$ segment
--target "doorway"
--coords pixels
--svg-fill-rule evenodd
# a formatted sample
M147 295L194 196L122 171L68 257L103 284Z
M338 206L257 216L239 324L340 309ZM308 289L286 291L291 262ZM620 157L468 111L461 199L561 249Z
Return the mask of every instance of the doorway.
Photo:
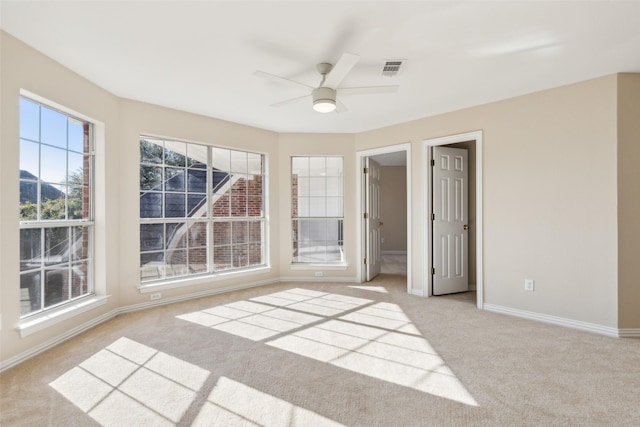
M411 239L409 228L411 211L410 184L410 143L357 152L358 183L357 187L359 228L357 239L360 243L358 249L359 264L357 281L364 282L371 280L380 272L384 274L407 274L407 290L411 293ZM387 264L393 261L393 265Z
M438 161L433 156L433 147L453 147L466 150L469 155L468 164L469 176L468 195L467 199L469 209L467 221L461 222L459 226L468 226L467 234L468 240L467 263L469 282L469 290L476 290L476 306L482 310L484 298L483 292L482 255L482 132L478 131L427 140L423 141L424 157L424 167L431 169L432 162ZM435 252L443 247L435 240L433 224L434 202L434 188L431 173L425 173L425 193L427 207L423 222L425 238L426 267L423 271L425 281L428 285L428 296L447 292L434 291L434 268L437 273L438 265L434 263L434 259L440 263L442 259L441 255Z

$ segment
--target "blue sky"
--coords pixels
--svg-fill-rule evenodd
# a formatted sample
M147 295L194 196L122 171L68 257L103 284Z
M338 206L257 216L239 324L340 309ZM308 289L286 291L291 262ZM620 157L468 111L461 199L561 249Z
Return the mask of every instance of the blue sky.
M64 183L67 179L67 170L74 172L83 166L83 124L61 113L40 105L24 98L20 98L20 169L25 170L47 182L56 183Z

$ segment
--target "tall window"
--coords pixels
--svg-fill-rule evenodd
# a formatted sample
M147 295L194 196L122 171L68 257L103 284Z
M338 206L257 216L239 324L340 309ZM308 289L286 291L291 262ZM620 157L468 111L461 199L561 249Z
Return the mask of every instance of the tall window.
M292 262L297 263L335 263L344 261L343 236L343 157L292 157Z
M227 270L247 269L265 264L264 156L259 154L208 146L199 144L143 137L140 141L140 217L141 281L145 282L171 279L177 277L211 273Z
M91 123L21 96L20 103L20 269L21 316L31 315L80 297L93 293L92 266L92 241L93 237L92 194L93 169Z

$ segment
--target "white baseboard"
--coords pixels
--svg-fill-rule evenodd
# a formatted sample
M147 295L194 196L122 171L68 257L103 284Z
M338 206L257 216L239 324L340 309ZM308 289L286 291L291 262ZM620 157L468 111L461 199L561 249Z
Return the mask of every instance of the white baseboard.
M98 325L115 317L119 314L119 310L115 309L101 315L89 321L69 330L64 333L42 343L26 351L8 359L0 362L0 373L29 359L66 341Z
M126 306L122 307L118 309L118 314L128 313L173 303L191 300L214 295L245 289L267 285L282 282L278 277L274 279L270 279L241 284L207 290L173 297Z
M503 314L556 325L562 326L617 338L620 336L620 330L616 328L565 318L543 314L491 304L484 303L483 309L491 312ZM636 332L640 330L631 330Z
M619 337L622 338L640 338L640 328L634 328L636 329L630 328L622 328L624 329L619 329Z
M355 277L341 277L325 276L319 277L304 276L300 277L283 277L279 278L279 282L325 282L330 283L334 282L345 283L356 283L357 281Z

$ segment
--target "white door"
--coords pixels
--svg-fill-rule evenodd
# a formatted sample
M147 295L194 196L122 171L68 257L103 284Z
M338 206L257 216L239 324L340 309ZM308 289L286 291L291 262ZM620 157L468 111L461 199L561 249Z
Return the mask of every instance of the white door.
M432 218L433 224L432 235L433 241L433 295L440 295L468 291L468 159L467 150L447 147L434 147L432 152L434 161L432 162L433 214Z
M380 202L379 198L380 188L380 164L368 157L365 160L365 207L366 211L364 217L367 238L366 251L366 281L369 281L379 274L381 269L381 244L380 227L382 223L380 220Z

